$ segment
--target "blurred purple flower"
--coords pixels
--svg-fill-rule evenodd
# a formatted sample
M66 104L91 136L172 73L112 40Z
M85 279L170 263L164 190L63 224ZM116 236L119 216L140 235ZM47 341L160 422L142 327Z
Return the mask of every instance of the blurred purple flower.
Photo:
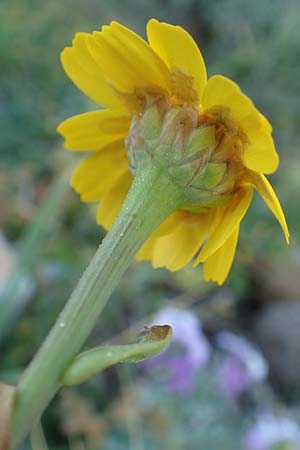
M200 321L191 311L168 307L160 311L153 320L153 324L158 325L170 325L173 330L173 338L171 343L167 350L160 355L145 362L144 366L149 370L163 369L167 386L172 392L185 393L189 393L193 391L195 387L196 377L199 370L208 362L210 355L210 346L202 331Z
M227 352L227 356L223 358L218 369L218 376L219 382L224 392L231 397L235 397L253 385L262 381L267 377L268 371L267 363L261 353L251 344L244 339L228 331L219 332L216 338L217 344L219 348Z
M252 428L246 433L244 440L244 445L247 450L271 450L276 445L285 444L292 445L295 450L300 448L300 428L298 424L288 417L277 417L269 413L260 413L257 418L256 422Z
M231 397L235 397L245 390L250 386L249 378L244 366L235 358L231 356L224 358L218 369L217 376L218 374L218 379L223 391L227 396Z

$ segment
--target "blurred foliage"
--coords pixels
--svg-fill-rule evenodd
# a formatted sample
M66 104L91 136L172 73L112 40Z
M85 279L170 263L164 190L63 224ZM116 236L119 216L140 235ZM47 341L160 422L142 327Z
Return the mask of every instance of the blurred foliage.
M265 303L277 298L299 300L299 234L300 210L298 205L300 159L299 155L300 139L300 25L299 0L254 0L109 0L69 0L45 2L38 0L0 0L0 136L0 226L15 253L21 245L26 228L33 222L39 208L46 200L49 187L75 158L64 150L55 130L58 123L69 116L96 108L66 77L60 65L59 54L63 47L69 45L76 31L91 31L112 20L118 20L145 36L145 22L151 17L184 25L199 43L206 61L209 75L221 73L234 79L271 121L281 162L280 170L272 179L286 212L292 235L292 245L286 249L278 224L260 200L255 201L243 224L236 262L227 284L222 290L202 282L200 267L194 270L189 266L180 272L172 274L164 270L153 270L149 263L137 264L133 262L102 316L87 345L96 345L117 335L119 344L135 337L155 312L165 304L191 305L201 318L207 336L212 338L219 329L232 328L255 337L252 326ZM56 450L75 449L140 450L146 449L227 450L241 449L241 434L257 403L256 397L237 402L225 399L215 386L213 367L201 375L195 395L185 398L177 397L167 392L158 380L145 375L142 370L111 369L77 389L67 389L52 403L43 420L50 448ZM95 205L81 205L76 195L67 189L61 200L59 219L54 225L45 220L46 233L29 277L32 288L23 308L23 314L6 340L1 343L0 379L9 382L17 380L20 371L29 361L46 335L104 234L94 221ZM280 384L265 385L264 404L296 401L299 385L293 388L293 395L281 396Z

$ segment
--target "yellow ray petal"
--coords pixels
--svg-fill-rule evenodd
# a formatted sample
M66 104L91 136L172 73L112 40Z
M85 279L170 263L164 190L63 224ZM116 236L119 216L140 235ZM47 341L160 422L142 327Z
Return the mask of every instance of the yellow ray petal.
M259 113L261 122L261 129L266 132L270 134L272 133L272 127L270 123L266 117L263 114Z
M172 214L156 229L152 235L154 237L160 237L173 232L177 226L179 226L180 222L182 219L182 211L177 211Z
M109 229L112 225L120 210L125 199L132 182L132 175L127 171L126 173L120 176L111 189L107 191L103 197L97 212L97 223L101 225L106 229Z
M149 45L147 42L131 30L117 22L111 22L111 28L113 32L119 40L121 42L128 47L132 53L132 57L135 59L135 63L143 74L143 79L149 80L149 84L151 83L169 91L170 87L170 77L168 69L166 65L156 53Z
M250 136L251 143L246 149L243 155L243 162L245 166L251 170L261 173L265 173L269 174L274 172L277 170L279 162L279 158L274 146L274 143L271 135L266 133L260 132L252 132Z
M204 278L206 282L211 280L216 282L220 285L222 285L227 277L232 265L235 253L238 240L239 230L239 226L237 226L229 237L225 242L218 250L205 260L204 265Z
M225 242L233 232L233 231L241 221L250 205L253 195L253 189L248 187L249 188L242 188L234 194L232 199L227 207L225 207L225 211L223 216L216 227L209 237L207 243L206 243L196 259L194 265L204 261L211 255L217 251Z
M100 199L114 184L120 175L128 171L128 161L123 142L109 144L99 151L94 153L83 160L74 171L71 178L71 185L81 196L81 201L94 201Z
M157 239L152 235L144 244L136 255L136 259L137 261L152 260L153 254L154 249L156 244Z
M151 260L153 256L154 248L157 242L157 238L164 236L173 232L180 224L180 220L182 220L182 211L176 211L167 218L157 229L145 243L137 254L136 257L137 260Z
M147 34L150 45L166 64L170 68L174 67L180 69L194 78L194 87L200 99L207 80L206 69L201 53L197 45L189 33L179 26L174 26L163 22L159 22L155 19L151 19L147 25Z
M272 173L277 169L279 160L271 134L272 130L271 126L267 120L256 108L252 102L240 89L236 83L229 79L220 75L216 75L209 79L205 88L202 99L202 103L203 109L207 109L217 105L222 105L229 108L233 115L249 138L250 144L246 150L243 159L245 166L252 170L261 173Z
M208 213L201 214L184 213L182 220L178 227L171 233L156 240L155 247L153 253L152 263L154 268L165 267L172 271L178 270L185 266L194 256L197 252L202 244L207 234L211 221L211 215Z
M124 140L128 132L130 124L130 118L127 116L123 116L108 110L100 110L77 115L65 120L58 126L57 130L65 139L65 147L77 151L88 151L98 149L107 144L115 141Z
M64 49L61 54L61 63L66 73L76 86L86 95L92 100L106 108L121 112L126 112L127 110L125 105L118 96L112 87L107 83L103 73L91 55L86 45L87 40L89 35L86 33L77 33L73 41L72 46Z
M261 114L255 107L252 101L242 92L237 84L228 78L221 75L215 75L210 78L206 84L202 99L202 103L203 109L208 109L217 105L222 105L229 108L236 120L238 120L246 133L249 130L259 129L264 126L261 118Z
M254 176L254 185L256 189L262 197L278 221L281 226L287 242L289 245L289 232L285 217L279 201L275 192L270 183L264 175L258 175L258 174Z
M101 32L94 31L87 41L88 46L93 57L101 69L109 83L118 90L127 93L133 93L138 87L155 86L163 89L169 91L170 87L170 77L168 69L164 63L150 47L147 43L131 30L113 21L110 26L103 26Z

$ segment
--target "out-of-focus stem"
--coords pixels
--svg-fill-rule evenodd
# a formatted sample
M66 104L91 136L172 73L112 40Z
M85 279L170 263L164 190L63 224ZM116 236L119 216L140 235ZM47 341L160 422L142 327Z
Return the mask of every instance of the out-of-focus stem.
M66 171L53 183L45 200L38 210L36 215L26 231L18 250L16 266L13 274L6 284L5 289L0 298L0 343L7 334L21 313L24 306L24 300L22 296L22 285L25 279L32 271L41 250L49 233L49 221L53 222L53 218L57 215L63 194L68 185L69 171Z

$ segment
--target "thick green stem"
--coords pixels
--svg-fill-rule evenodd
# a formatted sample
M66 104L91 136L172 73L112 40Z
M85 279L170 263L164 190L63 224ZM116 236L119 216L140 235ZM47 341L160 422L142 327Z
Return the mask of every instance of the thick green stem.
M171 181L166 177L161 169L152 164L139 170L135 177L131 188L120 213L111 229L101 244L66 305L41 348L23 375L17 388L17 400L15 406L11 436L11 449L16 449L29 432L33 424L41 414L57 390L63 373L81 348L94 326L102 310L121 277L139 248L152 233L179 205L181 201L181 195Z

